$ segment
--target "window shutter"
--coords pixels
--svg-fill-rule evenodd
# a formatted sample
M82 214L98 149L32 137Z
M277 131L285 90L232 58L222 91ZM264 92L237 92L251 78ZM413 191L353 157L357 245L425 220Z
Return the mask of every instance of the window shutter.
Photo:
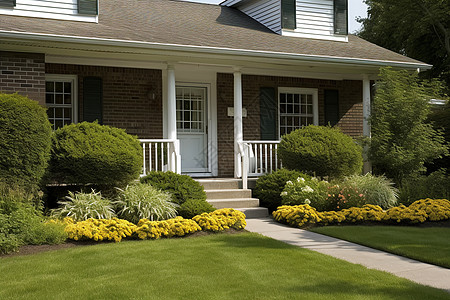
M93 15L97 15L98 13L98 1L96 0L78 0L78 13L80 14Z
M282 28L285 29L292 29L292 30L296 28L296 0L282 0L281 3L281 8Z
M92 122L97 120L99 124L102 124L102 98L103 96L102 79L98 77L85 77L83 80L83 120L88 122Z
M260 126L261 140L277 140L277 103L276 99L275 88L269 87L262 87L260 90Z
M325 108L325 125L335 126L339 121L339 92L336 90L325 90L324 92Z
M0 7L5 7L12 8L16 6L16 0L0 0Z
M336 34L343 35L347 35L348 33L348 0L334 0L334 33Z

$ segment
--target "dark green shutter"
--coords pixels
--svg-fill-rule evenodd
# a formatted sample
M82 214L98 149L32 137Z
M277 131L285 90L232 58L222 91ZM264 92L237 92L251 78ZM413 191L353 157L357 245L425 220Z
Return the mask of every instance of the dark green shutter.
M281 8L282 28L285 29L292 29L292 30L296 28L296 1L294 0L282 0L281 3Z
M324 91L325 113L325 125L335 126L339 121L339 92L336 90L326 90Z
M93 15L97 15L98 13L98 1L96 0L78 0L78 13L80 14Z
M16 6L16 0L0 0L0 7L7 7L12 8Z
M275 88L269 87L264 87L260 89L260 124L261 140L277 140L277 102L276 97Z
M347 35L348 33L348 0L334 0L334 33L336 34L343 35Z
M83 80L83 120L88 122L92 122L96 120L102 125L102 102L103 92L102 83L102 79L98 77L85 77Z

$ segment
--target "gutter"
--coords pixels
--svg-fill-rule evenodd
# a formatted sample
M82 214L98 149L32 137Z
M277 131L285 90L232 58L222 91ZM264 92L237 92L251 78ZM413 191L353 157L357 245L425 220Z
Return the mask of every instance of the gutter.
M129 47L148 49L182 51L186 51L213 54L250 56L264 58L288 59L293 60L311 62L323 62L345 64L352 64L374 66L389 66L402 68L426 70L431 69L432 65L421 63L413 63L393 61L353 58L313 55L292 53L276 52L269 51L240 49L217 47L161 43L126 40L100 38L71 36L37 33L6 31L0 30L0 38L7 38L58 42L77 43L84 44Z

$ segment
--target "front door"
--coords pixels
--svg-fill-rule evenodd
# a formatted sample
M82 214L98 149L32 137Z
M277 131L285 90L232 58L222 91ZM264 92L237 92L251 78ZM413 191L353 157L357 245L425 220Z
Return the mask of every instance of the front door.
M188 173L193 175L197 174L210 172L208 157L207 110L208 98L208 91L207 87L201 86L176 86L176 93L177 132L180 141L181 155L181 165L182 173Z

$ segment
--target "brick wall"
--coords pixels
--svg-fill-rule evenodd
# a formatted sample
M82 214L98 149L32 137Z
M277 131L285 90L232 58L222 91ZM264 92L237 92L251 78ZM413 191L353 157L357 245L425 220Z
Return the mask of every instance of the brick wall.
M22 95L27 96L31 99L38 101L42 106L45 102L45 54L12 52L6 52L0 51L0 92L7 93L13 93L17 92Z
M341 81L286 77L246 75L242 75L243 103L243 107L247 109L248 116L243 119L244 140L260 140L260 116L259 95L261 87L287 87L318 88L319 124L324 126L324 89L334 89L339 91L339 104L340 120L338 125L345 133L355 137L362 135L362 123L363 119L362 110L362 81L351 81L347 80ZM233 74L217 73L217 94L218 104L217 108L218 122L218 162L219 176L230 177L234 176L234 162L233 158L234 152L234 132L233 117L227 117L227 107L233 107L234 101Z
M162 75L161 70L155 70L127 68L55 64L46 64L46 74L63 74L78 75L78 81L79 121L83 121L83 78L89 76L101 77L103 82L103 122L104 124L126 129L127 133L136 135L140 138L162 138L163 134L162 91ZM154 95L154 99L149 95L149 91Z

